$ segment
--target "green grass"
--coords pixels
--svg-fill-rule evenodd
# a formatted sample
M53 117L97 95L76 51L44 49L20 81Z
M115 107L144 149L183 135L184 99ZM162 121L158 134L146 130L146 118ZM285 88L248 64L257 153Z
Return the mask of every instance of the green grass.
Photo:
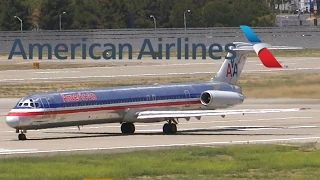
M141 151L110 154L69 155L59 155L48 157L37 157L9 158L0 160L0 180L11 179L19 180L30 179L43 179L50 180L61 179L78 180L84 178L94 178L111 177L117 179L205 179L309 179L317 179L320 174L320 151L311 146L307 148L298 146L288 145L241 145L237 146L213 147L183 147L164 150Z

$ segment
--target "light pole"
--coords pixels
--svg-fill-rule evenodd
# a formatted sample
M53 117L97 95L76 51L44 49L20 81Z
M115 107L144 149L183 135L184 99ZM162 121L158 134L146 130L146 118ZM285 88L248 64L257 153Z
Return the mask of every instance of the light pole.
M23 29L23 23L22 19L17 16L14 16L14 18L18 19L20 21L20 25L21 27L20 28L22 33Z
M191 12L189 8L188 11L187 9L184 13L184 27L186 31L186 13L190 13Z
M151 18L153 18L155 30L156 30L156 20L154 16L155 15L150 15Z
M281 7L279 7L280 11L280 14L282 14L282 7L283 9L284 10L283 6L284 8L284 4L283 0L282 0Z
M38 23L33 24L36 26L36 31L40 30L39 29L39 27Z
M186 38L186 12L189 13L191 12L189 8L188 10L184 11L184 35Z
M310 4L309 10L310 12L310 19L311 17L311 12L312 14L311 9L312 5L312 1L310 0L309 4Z
M59 20L60 30L62 30L61 23L61 19L63 14L67 14L65 13L67 12L63 12L62 14L59 14Z

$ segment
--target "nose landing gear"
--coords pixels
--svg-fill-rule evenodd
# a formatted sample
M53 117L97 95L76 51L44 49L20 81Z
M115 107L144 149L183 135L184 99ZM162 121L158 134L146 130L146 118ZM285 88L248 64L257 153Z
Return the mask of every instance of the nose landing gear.
M16 132L17 133L19 133L19 131L21 131L20 134L18 135L18 139L21 140L27 140L26 135L24 133L28 132L25 130L21 130L17 129Z
M27 139L25 134L22 133L18 135L18 139L21 140L26 140Z

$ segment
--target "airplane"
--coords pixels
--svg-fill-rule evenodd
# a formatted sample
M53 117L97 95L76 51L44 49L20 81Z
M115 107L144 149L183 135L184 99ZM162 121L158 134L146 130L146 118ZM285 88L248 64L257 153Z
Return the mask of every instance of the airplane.
M226 58L217 74L208 81L199 82L176 83L110 87L95 89L69 90L37 93L33 93L21 98L15 106L10 111L6 117L6 124L15 129L19 140L27 140L26 136L27 130L36 130L40 129L73 126L79 127L85 125L112 123L121 123L121 132L125 134L132 134L136 131L134 123L145 123L166 122L163 127L163 134L176 134L179 119L185 119L188 121L193 117L200 120L202 116L220 116L244 114L257 114L283 112L290 112L304 110L303 108L279 109L246 109L232 110L224 109L241 104L246 97L242 93L242 89L237 84L238 80L246 61L249 52L255 51L264 65L269 68L278 67L282 67L269 50L272 49L303 49L299 47L279 46L272 46L262 42L249 26L244 25L240 27L249 42L234 42L235 46L233 49L236 54L235 59L230 59ZM227 56L232 58L232 54L228 53Z

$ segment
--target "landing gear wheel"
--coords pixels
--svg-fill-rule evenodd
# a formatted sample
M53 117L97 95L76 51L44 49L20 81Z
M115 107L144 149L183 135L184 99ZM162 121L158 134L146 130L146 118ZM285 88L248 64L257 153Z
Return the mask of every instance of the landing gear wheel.
M166 123L165 125L164 123L163 129L163 133L166 134L176 134L177 132L177 128L176 124L172 124Z
M19 140L26 140L26 135L24 134L19 134L18 137Z
M164 124L163 129L163 133L165 134L169 134L170 132L170 124L166 124L168 123Z
M135 127L133 123L123 123L121 126L121 130L123 134L133 134L135 131Z

